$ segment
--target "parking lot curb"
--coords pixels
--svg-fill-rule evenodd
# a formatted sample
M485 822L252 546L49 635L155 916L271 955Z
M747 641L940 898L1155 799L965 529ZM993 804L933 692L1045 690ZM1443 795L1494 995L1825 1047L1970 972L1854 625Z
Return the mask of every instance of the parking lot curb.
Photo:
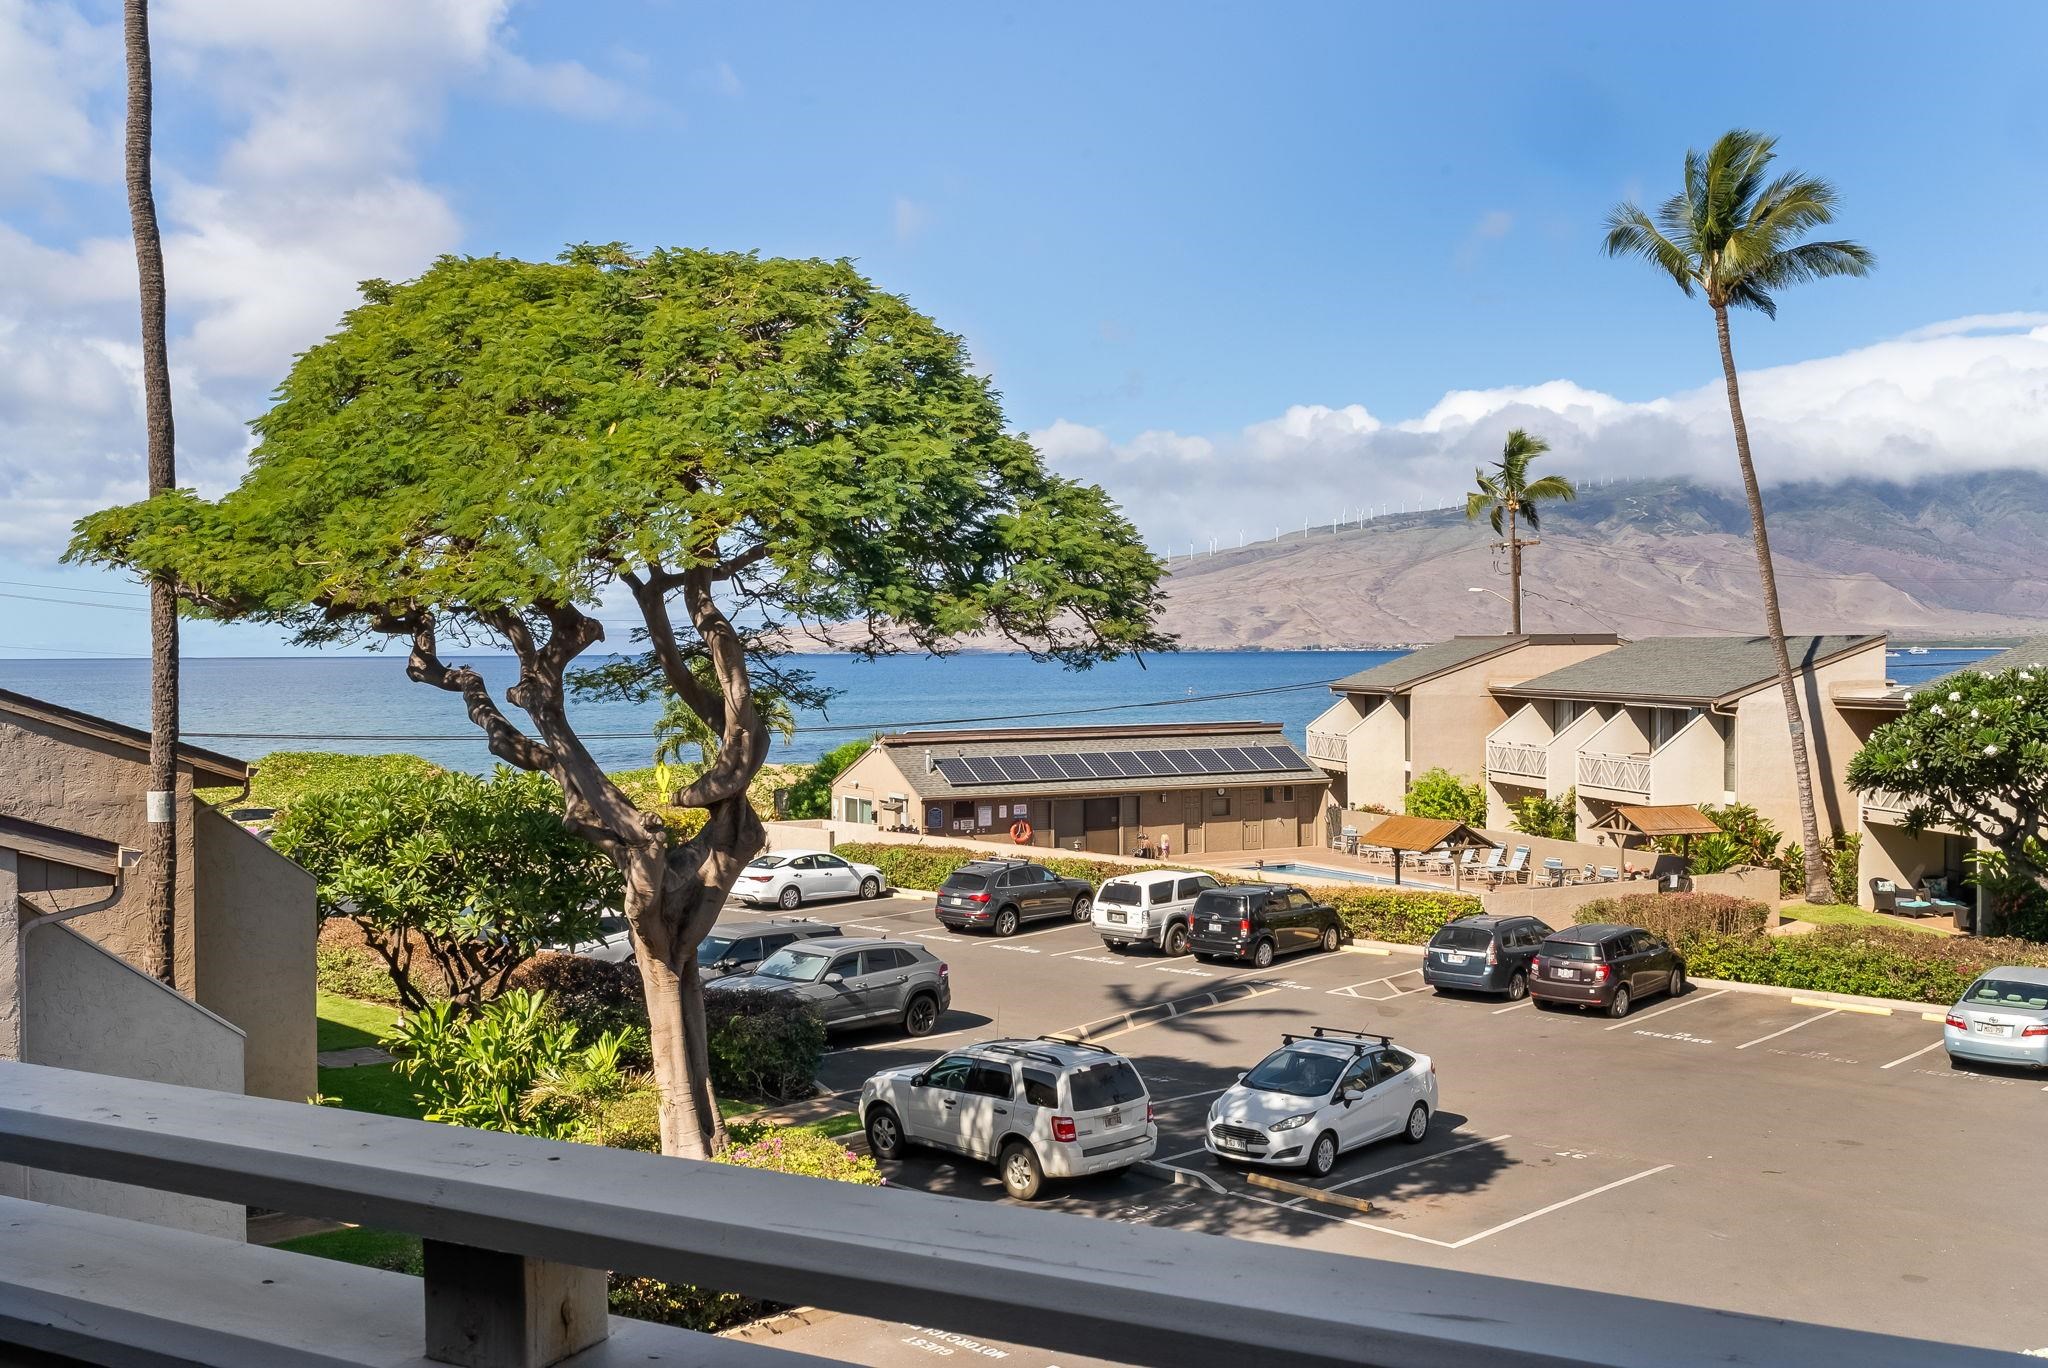
M1872 997L1706 978L1690 978L1692 988L1728 990L1779 997L1801 1005L1873 1015L1900 1015L1934 1021L1945 1020L1946 1013L1932 1010L1928 1003Z
M829 1320L843 1314L834 1310L805 1306L795 1308L718 1332L719 1337L750 1341L771 1339L787 1332Z
M1426 947L1395 943L1366 940L1345 944L1339 947L1340 951L1347 953L1380 956L1390 956L1396 953L1420 957L1425 953Z

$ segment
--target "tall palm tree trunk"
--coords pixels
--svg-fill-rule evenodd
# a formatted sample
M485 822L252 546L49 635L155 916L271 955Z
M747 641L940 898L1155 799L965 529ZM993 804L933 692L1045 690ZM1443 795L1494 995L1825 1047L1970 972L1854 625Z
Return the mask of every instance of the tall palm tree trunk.
M1728 400L1760 574L1767 629L1776 658L1779 682L1787 715L1801 824L1807 899L1821 904L1832 899L1815 804L1805 723L1784 632L1762 498L1752 458L1740 397L1726 306L1717 304L1714 311Z
M1518 636L1522 631L1521 561L1517 519L1518 507L1514 500L1508 502L1508 539L1510 562L1511 594L1511 632Z
M128 79L125 154L126 180L138 269L147 447L147 488L152 496L175 485L174 433L166 337L166 284L152 182L152 79L147 0L124 0L124 41ZM148 926L148 971L166 983L175 983L177 862L175 789L178 734L178 632L175 586L161 575L150 583L151 667L151 728L147 796L148 840L142 873Z

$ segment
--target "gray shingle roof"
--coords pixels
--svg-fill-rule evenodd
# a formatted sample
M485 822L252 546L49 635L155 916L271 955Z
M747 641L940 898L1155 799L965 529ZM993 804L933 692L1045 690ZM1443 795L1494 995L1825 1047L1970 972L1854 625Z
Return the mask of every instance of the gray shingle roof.
M1079 779L956 786L937 770L927 770L926 755L933 761L960 756L1002 756L1227 747L1287 747L1298 752L1279 724L1231 724L1234 728L1209 732L1198 728L1150 729L1139 727L1120 735L1104 729L1049 729L1036 735L1021 729L1000 734L938 731L883 737L880 742L912 791L920 798L971 799L975 797L1099 794L1168 790L1217 784L1326 783L1325 773L1304 761L1302 768L1282 771L1113 779Z
M1746 694L1774 680L1776 672L1775 658L1768 636L1745 637L1667 637L1642 639L1497 692L1510 696L1642 699L1701 705ZM1788 646L1795 670L1817 665L1853 649L1883 642L1882 635L1843 635L1790 636Z

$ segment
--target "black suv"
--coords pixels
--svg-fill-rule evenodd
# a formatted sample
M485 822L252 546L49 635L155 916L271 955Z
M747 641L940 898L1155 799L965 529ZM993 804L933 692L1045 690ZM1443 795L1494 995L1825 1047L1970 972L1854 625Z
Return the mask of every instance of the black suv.
M735 974L750 973L764 960L785 946L803 940L842 935L840 927L806 919L788 919L721 923L714 926L698 946L697 955L701 976L707 981Z
M1064 918L1082 923L1091 919L1093 886L1084 880L1060 877L1039 864L1022 860L976 860L956 869L938 889L936 913L940 923L954 929L989 929L999 936L1012 936L1024 922L1041 919Z
M1432 938L1425 952L1423 975L1425 983L1441 991L1452 989L1500 994L1517 1001L1528 995L1529 966L1551 928L1537 918L1522 916L1470 915L1445 924Z
M1256 968L1268 967L1277 955L1312 949L1336 951L1344 938L1341 918L1332 906L1318 901L1300 887L1278 885L1224 887L1204 892L1197 897L1190 911L1189 947L1198 959L1249 959Z
M1686 991L1684 959L1669 945L1642 928L1610 924L1589 924L1571 927L1548 936L1539 949L1528 984L1538 1008L1566 1005L1601 1007L1611 1018L1625 1017L1634 1001L1660 991L1679 997Z

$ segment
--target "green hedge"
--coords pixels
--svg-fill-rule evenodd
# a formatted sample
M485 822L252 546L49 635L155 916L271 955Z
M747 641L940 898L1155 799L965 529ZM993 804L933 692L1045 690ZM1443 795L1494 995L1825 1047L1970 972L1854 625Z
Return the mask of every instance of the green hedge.
M1339 911L1353 937L1405 944L1424 944L1446 921L1480 912L1483 904L1475 895L1362 887L1337 890L1319 884L1317 891ZM893 886L935 890L954 869L986 854L958 847L880 843L843 843L834 848L843 858L875 866ZM1019 856L1036 859L1059 875L1098 882L1117 875L1150 873L1160 866L1047 854L1036 848L1022 848ZM1227 883L1257 883L1254 878L1217 873Z
M1641 927L1669 941L1678 942L1698 934L1760 935L1767 925L1771 908L1762 902L1708 892L1662 894L1636 893L1599 899L1582 906L1574 913L1576 924L1613 923Z
M2048 967L2048 947L2015 939L1935 936L1901 929L1827 925L1810 933L1791 936L1696 934L1679 941L1689 972L1696 976L1793 988L1899 999L1937 1005L1952 1005L1980 973L2003 964Z

